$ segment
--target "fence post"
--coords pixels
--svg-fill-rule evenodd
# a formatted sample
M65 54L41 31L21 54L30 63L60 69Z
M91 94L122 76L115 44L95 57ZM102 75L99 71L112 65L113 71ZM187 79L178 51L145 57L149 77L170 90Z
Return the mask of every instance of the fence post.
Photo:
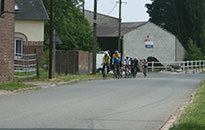
M182 63L183 67L183 71L185 71L185 62L183 61Z
M152 60L152 72L154 72L154 62Z
M38 53L38 49L36 47L35 51L36 55L36 71L37 79L41 78L40 77L39 70L39 60Z
M196 68L196 72L198 72L199 71L198 66L199 68L198 61L195 60Z
M90 52L88 52L88 74L90 74Z
M168 69L167 65L168 67L168 62L164 63L166 64L165 67L166 72Z
M65 75L68 75L68 67L69 61L67 60L69 60L68 56L69 58L68 54L70 54L66 52L65 54L67 55L65 56L66 58L65 71Z

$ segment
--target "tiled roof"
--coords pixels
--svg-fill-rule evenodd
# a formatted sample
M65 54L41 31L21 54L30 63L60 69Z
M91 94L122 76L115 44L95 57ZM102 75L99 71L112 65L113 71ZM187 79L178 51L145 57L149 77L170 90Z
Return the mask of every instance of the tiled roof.
M15 2L18 7L18 10L16 10L15 17L15 19L20 20L48 20L49 18L43 3L42 0L16 0Z
M118 28L119 24L117 23L107 23L103 24L98 24L97 27L97 37L118 37L118 30L119 30ZM125 23L122 23L121 26L121 36L122 36L131 31L138 28L139 27L147 23L148 22L129 22Z

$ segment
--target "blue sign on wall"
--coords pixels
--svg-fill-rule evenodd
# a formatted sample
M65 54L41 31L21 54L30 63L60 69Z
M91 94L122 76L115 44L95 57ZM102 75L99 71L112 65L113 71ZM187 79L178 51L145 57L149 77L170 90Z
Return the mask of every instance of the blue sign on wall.
M145 41L145 48L150 49L154 48L154 43L151 41Z

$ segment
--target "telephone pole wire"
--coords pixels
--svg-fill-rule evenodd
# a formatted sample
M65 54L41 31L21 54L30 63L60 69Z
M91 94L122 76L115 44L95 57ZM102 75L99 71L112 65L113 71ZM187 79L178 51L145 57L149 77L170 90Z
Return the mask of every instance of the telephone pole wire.
M94 0L94 10L93 25L93 69L92 73L95 74L96 74L96 50L97 38L96 34L97 36L97 0Z

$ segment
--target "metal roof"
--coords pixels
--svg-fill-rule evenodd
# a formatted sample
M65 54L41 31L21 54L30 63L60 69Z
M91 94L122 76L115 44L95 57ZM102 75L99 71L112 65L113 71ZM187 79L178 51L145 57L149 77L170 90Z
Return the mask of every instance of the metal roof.
M15 15L15 19L18 20L48 20L49 18L43 3L42 0L16 0L15 3L18 7L20 9L16 10Z
M104 23L102 24L98 24L97 27L97 37L118 37L119 27L118 28L119 24L117 23ZM147 23L148 22L125 22L127 23L122 23L121 26L121 36L122 36L131 31L138 28L139 27Z

